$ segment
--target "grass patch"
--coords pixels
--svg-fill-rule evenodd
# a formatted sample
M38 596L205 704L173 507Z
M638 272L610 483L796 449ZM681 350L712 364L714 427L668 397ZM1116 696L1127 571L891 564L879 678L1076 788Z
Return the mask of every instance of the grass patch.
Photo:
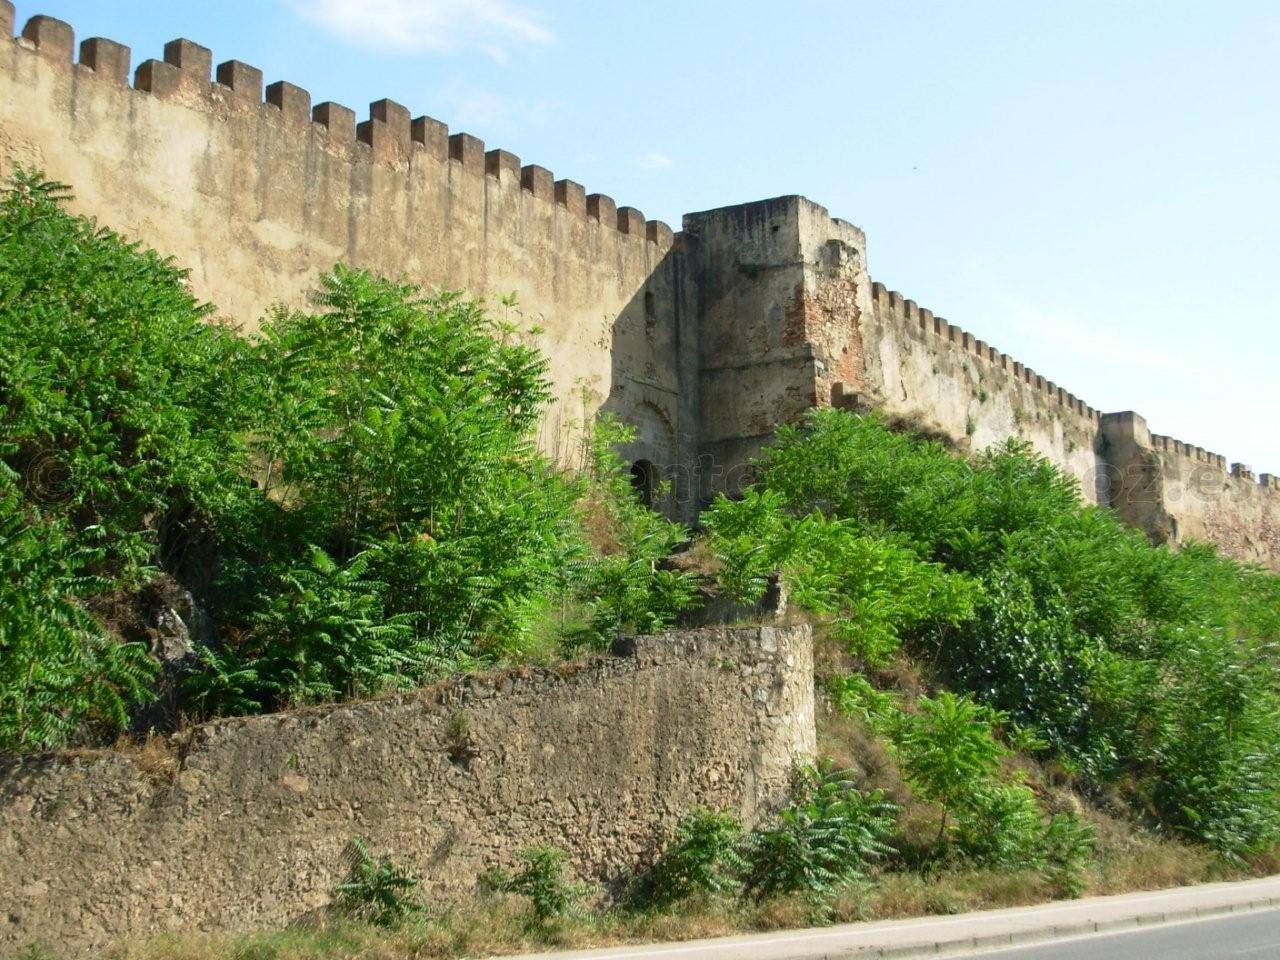
M782 898L755 905L714 898L689 901L660 912L574 909L550 927L533 923L525 899L496 893L451 910L436 910L391 929L348 920L312 920L287 929L242 935L168 935L124 946L107 955L113 960L445 960L557 949L578 949L642 943L672 942L811 926L815 915L805 898ZM842 893L831 905L829 922L842 923L909 918L1031 905L1052 899L1050 885L1033 870L943 868L935 871L885 871ZM1116 849L1103 849L1087 880L1086 895L1101 895L1260 876L1276 870L1270 858L1234 865L1206 848L1134 834Z

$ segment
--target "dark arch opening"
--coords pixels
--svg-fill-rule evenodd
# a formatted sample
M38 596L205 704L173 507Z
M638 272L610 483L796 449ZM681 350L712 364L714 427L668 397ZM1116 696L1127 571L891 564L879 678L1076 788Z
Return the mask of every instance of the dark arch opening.
M654 464L646 459L640 459L633 463L630 470L631 484L639 499L646 507L652 507L656 488L656 478Z

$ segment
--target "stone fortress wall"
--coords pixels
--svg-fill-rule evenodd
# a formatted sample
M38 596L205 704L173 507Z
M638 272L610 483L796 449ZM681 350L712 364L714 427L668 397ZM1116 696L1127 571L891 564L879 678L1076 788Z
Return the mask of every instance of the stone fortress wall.
M793 422L814 405L853 405L919 424L972 451L1019 436L1080 480L1084 498L1111 508L1158 540L1206 539L1234 556L1280 569L1280 480L1148 431L1136 414L1103 414L1046 377L869 277L864 233L803 197L786 197L686 215L680 232L519 158L387 100L374 102L365 121L338 103L312 103L308 92L233 60L215 66L209 49L178 39L131 74L129 48L95 37L76 46L70 25L36 16L0 52L0 173L25 163L74 186L75 208L189 266L193 290L234 320L251 325L273 302L302 305L320 273L340 260L424 285L495 297L515 291L523 321L540 326L557 398L544 426L543 448L569 459L582 423L604 410L635 426L639 436L624 455L649 464L674 487L665 508L688 521L711 495L741 487L751 458L782 423ZM13 36L13 5L0 0L0 36Z
M328 904L348 869L347 844L355 837L422 875L425 899L438 905L468 895L485 869L514 867L518 850L533 843L565 849L578 876L612 889L657 854L680 817L698 805L730 810L749 824L787 799L793 768L815 754L813 655L808 626L704 630L632 639L612 655L581 665L463 677L432 688L382 699L212 722L196 728L174 769L147 768L131 755L114 751L0 760L0 955L14 955L34 943L100 955L105 945L175 929L239 931L284 926Z
M681 383L697 375L690 315L682 306L670 227L514 155L384 99L373 104L365 121L342 104L313 102L309 92L283 81L265 85L262 70L233 60L213 66L212 51L184 39L167 44L162 60L144 60L131 75L131 50L106 38L87 38L77 49L71 26L49 17L33 17L12 43L13 5L0 1L0 169L34 165L74 188L74 209L177 259L191 271L192 290L227 317L252 328L273 303L303 306L320 273L341 261L432 288L457 289L494 298L516 292L521 323L539 327L558 395L544 428L543 447L555 455L571 456L578 424L604 407L639 427L646 457L663 465L693 460L694 431L679 403Z

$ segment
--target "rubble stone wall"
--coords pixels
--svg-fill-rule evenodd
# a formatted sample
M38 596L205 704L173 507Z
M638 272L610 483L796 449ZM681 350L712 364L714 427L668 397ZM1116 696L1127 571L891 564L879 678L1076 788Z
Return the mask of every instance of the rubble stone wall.
M36 944L67 950L98 950L123 938L180 930L242 930L282 925L327 904L347 868L347 845L355 837L422 875L426 900L440 902L469 894L483 870L512 867L521 848L537 843L565 849L578 876L608 888L655 855L680 817L698 805L730 810L749 823L786 798L793 767L815 751L813 660L808 626L676 632L631 640L615 654L577 665L467 677L399 697L208 723L196 728L175 770L123 751L1 759L0 769L0 955Z

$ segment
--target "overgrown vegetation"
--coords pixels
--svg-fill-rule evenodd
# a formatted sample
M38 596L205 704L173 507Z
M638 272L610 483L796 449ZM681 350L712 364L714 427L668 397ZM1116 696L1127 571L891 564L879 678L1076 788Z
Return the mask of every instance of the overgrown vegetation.
M687 533L639 504L611 445L627 438L621 427L605 422L589 440L590 468L571 472L536 450L535 430L548 401L547 360L523 341L517 326L454 294L432 295L340 266L323 278L311 311L275 310L249 338L209 321L210 309L194 302L176 266L63 209L66 189L20 172L0 199L0 595L0 750L28 750L112 740L151 693L150 612L140 608L147 585L166 579L188 593L214 624L195 652L203 667L187 674L175 710L197 717L259 711L407 687L470 666L604 645L620 630L660 628L692 599L687 577L657 565ZM569 607L583 614L572 621L554 613Z
M584 892L566 876L566 854L559 849L533 845L520 853L521 869L512 876L498 870L483 878L485 886L493 891L514 894L528 899L532 924L544 929L557 923Z
M877 417L818 410L802 428L784 428L759 465L759 481L740 501L719 500L705 516L715 550L724 558L724 585L745 599L757 596L767 573L779 569L797 603L827 622L868 676L903 652L935 667L937 681L959 692L921 700L885 728L914 786L943 809L940 834L947 834L949 813L995 818L970 832L995 841L992 824L1032 823L1025 793L1017 786L986 786L1000 751L977 733L980 726L1006 727L1039 757L1051 760L1095 790L1119 790L1136 814L1234 855L1265 851L1280 839L1280 752L1274 747L1280 714L1274 646L1280 624L1280 578L1218 557L1209 547L1189 545L1176 552L1153 546L1105 510L1082 505L1076 482L1014 440L971 461L955 457L936 443L889 431Z
M414 893L420 885L420 879L407 870L395 864L389 856L373 857L364 841L358 838L351 841L348 853L351 863L349 877L335 890L334 907L336 913L382 927L394 926L423 910Z
M585 429L581 462L571 469L539 454L534 434L550 398L546 363L515 324L455 294L432 295L340 266L322 280L312 310L274 310L251 337L212 322L174 265L63 209L66 189L20 172L0 198L0 750L20 752L113 741L157 694L151 595L183 591L208 618L168 709L197 719L375 694L480 666L602 650L619 632L660 630L694 602L696 579L667 561L690 533L639 503L616 449L629 435L607 418ZM779 432L741 497L717 499L701 519L721 590L752 604L778 579L818 634L823 748L840 759L799 771L791 804L749 829L724 811L694 810L623 901L596 910L560 850L529 848L517 873L487 877L492 895L456 912L419 902L415 875L358 843L325 932L293 934L297 955L449 956L496 947L712 932L960 909L1229 876L1273 866L1280 830L1279 578L1191 544L1176 552L1154 547L1103 510L1083 505L1075 482L1016 441L967 460L870 416L825 410ZM277 955L267 939L234 943L228 956ZM476 910L497 921L507 941L476 932ZM449 740L465 749L468 718L449 718Z

